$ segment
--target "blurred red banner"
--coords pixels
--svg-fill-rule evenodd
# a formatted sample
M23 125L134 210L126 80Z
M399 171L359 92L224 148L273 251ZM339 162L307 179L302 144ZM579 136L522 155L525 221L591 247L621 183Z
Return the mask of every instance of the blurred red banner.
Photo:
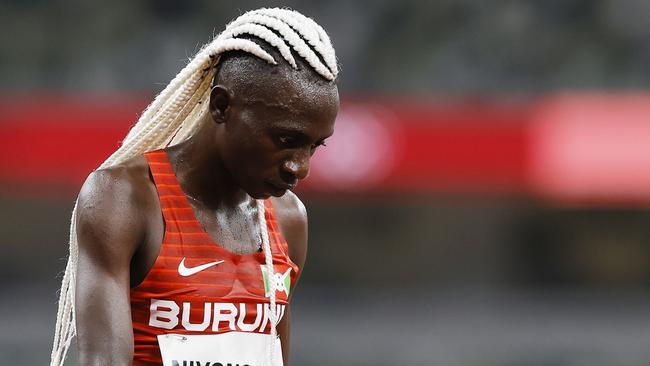
M528 194L561 202L650 202L650 94L559 94L531 100L514 102L507 99L391 99L369 98L344 101L337 121L336 133L313 158L310 176L300 190L308 194L337 193L461 194L466 193ZM115 150L148 102L146 97L68 96L35 95L27 97L6 97L0 100L0 133L4 142L0 147L0 187L37 195L60 194L61 190L76 192L86 175Z

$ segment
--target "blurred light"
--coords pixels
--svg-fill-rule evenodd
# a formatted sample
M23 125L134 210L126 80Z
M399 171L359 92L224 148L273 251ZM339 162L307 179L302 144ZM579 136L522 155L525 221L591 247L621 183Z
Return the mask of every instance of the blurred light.
M551 98L540 106L529 128L530 150L529 179L534 191L550 198L568 201L650 202L650 95L599 94L595 95L563 95Z

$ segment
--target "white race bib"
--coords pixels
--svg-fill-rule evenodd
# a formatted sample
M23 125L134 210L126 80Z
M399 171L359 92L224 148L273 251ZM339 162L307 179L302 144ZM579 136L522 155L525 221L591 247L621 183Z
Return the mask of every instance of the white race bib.
M227 332L229 333L206 335L166 334L157 336L164 366L283 366L280 338L276 338L273 345L274 349L274 357L272 365L269 364L268 355L271 336L267 334L239 332Z

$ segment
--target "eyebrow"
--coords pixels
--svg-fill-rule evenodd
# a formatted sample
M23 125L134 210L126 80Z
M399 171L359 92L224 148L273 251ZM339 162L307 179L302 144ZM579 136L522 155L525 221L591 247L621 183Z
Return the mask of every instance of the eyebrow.
M299 127L288 125L280 125L274 126L273 129L285 131L283 132L290 132L303 134L307 135L303 129Z
M274 130L278 132L285 133L294 134L306 139L309 139L309 135L302 129L297 127L289 126L274 126L273 129Z
M308 140L311 138L310 137L303 129L291 126L279 126L272 128L278 131L282 131L280 132L294 134L298 136L302 139ZM322 142L326 140L328 138L332 136L330 135L325 137L324 137L317 140L316 142Z

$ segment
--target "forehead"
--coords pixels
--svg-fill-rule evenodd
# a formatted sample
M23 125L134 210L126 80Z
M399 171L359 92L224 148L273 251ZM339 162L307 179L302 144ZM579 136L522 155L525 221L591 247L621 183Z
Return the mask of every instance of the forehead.
M323 82L315 82L306 78L278 73L262 77L256 82L241 92L241 100L245 106L262 113L268 122L275 121L296 129L306 122L333 122L338 111L339 103L338 91L335 84Z

